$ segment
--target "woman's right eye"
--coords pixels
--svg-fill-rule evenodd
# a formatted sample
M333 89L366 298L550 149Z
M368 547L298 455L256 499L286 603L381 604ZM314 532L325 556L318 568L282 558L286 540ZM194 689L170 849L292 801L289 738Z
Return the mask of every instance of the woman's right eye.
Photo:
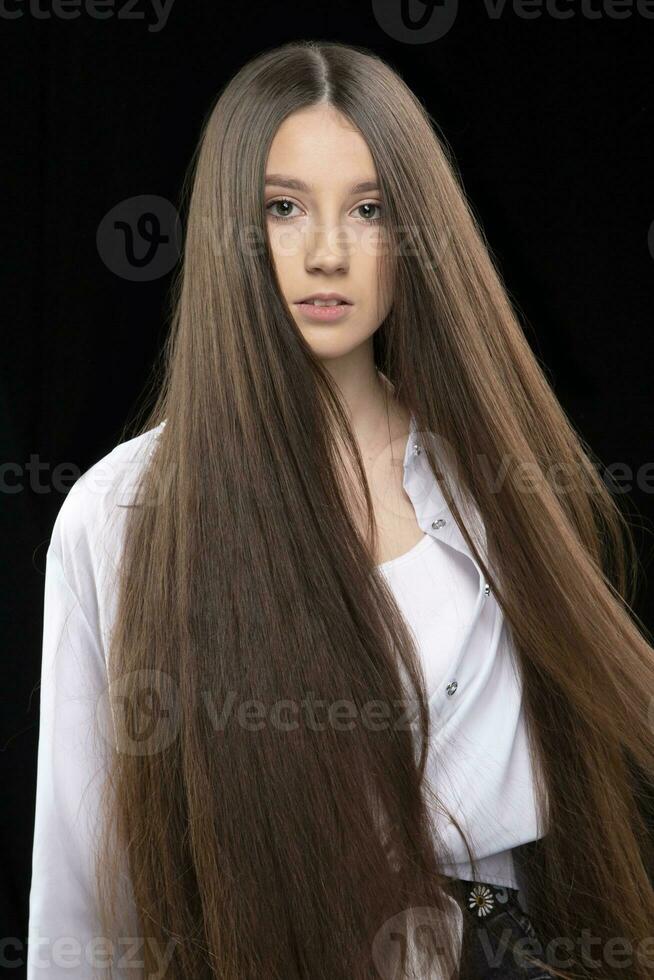
M294 204L295 203L284 198L277 199L268 203L266 209L270 216L274 220L284 220L294 215L289 215L288 211L283 214L275 214L271 209L278 206L283 206L290 209L298 206Z

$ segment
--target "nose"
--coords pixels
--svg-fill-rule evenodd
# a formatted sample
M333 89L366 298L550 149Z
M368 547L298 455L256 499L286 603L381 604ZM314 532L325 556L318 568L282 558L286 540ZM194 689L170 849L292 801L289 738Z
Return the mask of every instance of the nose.
M332 273L346 270L349 264L348 251L348 245L344 229L338 225L334 224L313 229L307 232L305 256L305 266L308 271L322 271L328 273Z

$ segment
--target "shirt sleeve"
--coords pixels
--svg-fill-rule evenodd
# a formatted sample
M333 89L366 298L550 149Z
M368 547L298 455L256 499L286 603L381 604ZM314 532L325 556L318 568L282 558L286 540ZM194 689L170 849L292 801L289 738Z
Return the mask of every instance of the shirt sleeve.
M99 805L111 728L106 725L109 706L105 660L98 628L92 625L67 578L60 557L50 544L46 560L36 795L30 895L27 964L27 980L43 977L73 980L95 976L97 968L108 963L107 945L101 937L94 886L94 846L99 825Z

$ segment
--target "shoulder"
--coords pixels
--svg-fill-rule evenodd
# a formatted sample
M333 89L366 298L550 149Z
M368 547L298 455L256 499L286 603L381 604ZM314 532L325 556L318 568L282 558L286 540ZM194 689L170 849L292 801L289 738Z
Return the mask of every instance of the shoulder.
M90 590L97 592L99 580L117 566L122 539L121 530L130 505L136 498L137 483L165 425L165 421L157 426L117 445L84 472L66 495L55 519L48 549L59 561L69 585L81 597Z

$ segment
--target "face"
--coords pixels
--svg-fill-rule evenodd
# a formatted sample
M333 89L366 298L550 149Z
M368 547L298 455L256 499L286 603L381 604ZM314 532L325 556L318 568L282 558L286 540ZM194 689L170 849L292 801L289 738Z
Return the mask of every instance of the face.
M279 284L297 326L317 357L326 360L345 357L370 341L391 307L392 284L379 281L385 240L380 223L383 208L372 157L362 136L343 115L332 107L320 106L301 110L288 117L279 128L272 143L266 166L265 204L268 235ZM303 301L322 293L335 293L348 304L321 308Z

